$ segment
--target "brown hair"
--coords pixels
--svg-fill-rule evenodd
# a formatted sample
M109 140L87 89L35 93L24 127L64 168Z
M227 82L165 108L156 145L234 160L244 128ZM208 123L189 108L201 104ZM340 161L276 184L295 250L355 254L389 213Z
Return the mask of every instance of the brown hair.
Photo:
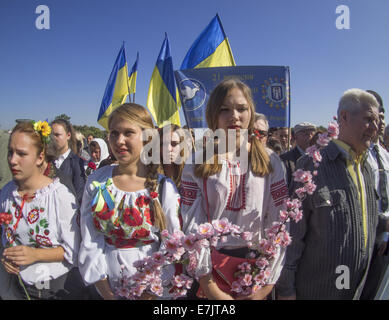
M251 116L248 128L250 138L253 132L255 119L255 107L250 88L244 83L238 79L234 78L230 78L219 83L217 87L212 91L207 104L206 113L206 120L209 128L214 131L217 129L218 119L222 104L229 91L234 88L241 90L248 103L249 108L251 112ZM251 142L251 149L249 153L249 161L251 165L252 171L255 175L263 176L270 173L272 169L269 156L262 144L258 139L252 137ZM204 160L204 163L195 166L195 176L202 178L207 178L221 171L222 165L218 163L218 156L216 152L213 160L213 164L207 164ZM212 145L215 142L211 141Z
M61 125L64 129L66 133L70 133L70 139L68 143L68 147L76 154L78 154L77 149L77 141L75 136L75 132L70 122L64 119L54 119L56 120L52 121L51 126L52 126L55 124Z
M117 118L133 123L139 126L142 130L149 129L153 129L154 127L151 117L147 111L143 106L133 103L126 103L123 104L113 111L109 117L108 122L109 131L111 131L111 127L112 119ZM151 163L146 166L147 172L145 186L149 192L158 192L157 188L158 186L158 173L160 169L160 165L158 164ZM154 198L150 203L150 208L154 215L156 225L161 231L166 229L167 224L164 212L158 199Z

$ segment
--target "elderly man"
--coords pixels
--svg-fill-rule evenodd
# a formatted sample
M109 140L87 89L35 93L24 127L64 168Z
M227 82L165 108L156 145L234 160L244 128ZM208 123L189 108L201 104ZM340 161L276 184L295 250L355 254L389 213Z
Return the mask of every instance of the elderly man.
M369 149L368 157L368 161L373 171L375 182L375 186L379 196L378 214L381 215L389 216L389 190L388 186L389 170L389 154L382 145L385 126L383 102L381 97L375 91L369 90L365 90L371 94L374 95L379 105L379 121L377 134ZM384 232L385 233L377 233L376 241L370 266L364 289L360 299L366 300L370 300L374 299L379 287L381 278L386 268L387 264L384 257L384 254L387 247L388 233Z
M255 116L254 129L258 130L260 135L260 140L263 145L266 146L267 142L268 133L269 127L268 121L265 115L260 113L255 113Z
M283 153L280 157L283 161L286 168L286 173L287 183L289 187L292 180L292 175L295 170L296 165L297 161L301 156L305 155L305 150L309 145L310 141L314 134L316 130L316 126L308 122L302 122L304 123L297 124L294 128L294 137L296 144L294 148L287 152Z
M389 229L387 221L381 218L378 225L377 206L377 199L372 171L366 160L366 151L377 132L378 112L378 104L374 96L361 89L350 89L345 92L340 100L338 110L339 136L321 150L322 160L313 179L317 189L303 200L303 219L297 223L291 222L290 227L292 242L287 250L285 264L280 278L277 284L277 295L281 299L359 299L366 277L374 245L376 233ZM298 163L298 167L311 172L315 170L312 160L309 156L304 156ZM302 186L294 182L292 190Z

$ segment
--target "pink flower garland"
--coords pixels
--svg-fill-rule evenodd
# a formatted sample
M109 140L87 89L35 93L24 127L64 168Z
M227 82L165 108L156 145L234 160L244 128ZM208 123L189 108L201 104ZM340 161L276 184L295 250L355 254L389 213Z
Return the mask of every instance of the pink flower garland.
M228 235L243 239L249 248L257 250L259 255L251 253L250 259L256 259L254 263L245 262L239 265L237 271L234 275L236 280L232 284L232 292L242 295L251 295L267 284L270 279L272 272L271 266L273 261L280 249L289 246L292 240L286 229L286 223L292 220L296 223L302 219L303 213L301 209L303 199L307 194L312 195L316 188L312 178L317 175L317 171L310 172L299 169L293 174L295 182L299 182L304 185L295 191L297 198L292 199L288 198L284 203L284 207L280 212L280 221L274 222L272 226L265 230L266 237L260 241L255 249L251 242L252 232L243 232L239 226L231 224L226 218L199 225L196 233L185 234L177 230L171 235L166 229L162 233L164 250L156 252L150 257L135 262L134 267L138 270L133 276L129 277L122 275L119 285L115 290L115 295L129 299L136 299L146 292L161 297L165 287L174 299L185 296L192 285L197 265L197 255L202 248L215 247L219 241L225 242ZM313 160L315 169L319 164L322 159L319 149L329 144L330 140L338 137L339 131L337 122L330 122L327 132L319 135L316 145L309 147L306 151ZM162 274L162 268L170 264L183 264L186 268L186 274L175 275L172 279L163 282L161 278Z

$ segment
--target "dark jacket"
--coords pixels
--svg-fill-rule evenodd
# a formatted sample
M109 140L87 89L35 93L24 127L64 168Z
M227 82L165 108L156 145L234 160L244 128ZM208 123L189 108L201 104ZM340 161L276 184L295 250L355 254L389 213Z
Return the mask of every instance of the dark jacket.
M286 169L286 181L289 188L290 188L293 178L292 174L296 169L297 160L302 156L300 150L296 147L287 152L280 155L280 157L284 164Z
M72 181L76 194L76 198L81 206L81 202L86 181L86 177L84 168L84 164L83 160L72 151L71 151L69 155L63 162L59 169L59 172L70 177Z
M285 264L280 277L276 285L278 294L282 296L288 296L295 293L298 299L358 299L364 284L374 245L378 221L377 210L377 202L378 196L374 186L372 170L365 160L361 170L364 178L366 193L367 219L367 245L364 244L365 237L363 228L362 209L359 201L357 189L347 169L345 156L334 142L331 143L321 151L322 157L317 176L313 178L317 187L313 195L308 195L303 202L303 219L297 223L290 222L291 245L287 248ZM311 157L305 156L298 163L298 168L313 171L313 163ZM339 287L339 280L342 284L342 276L346 277L349 282L343 282L349 289ZM383 230L386 221L379 221L378 230ZM302 186L297 183L293 182L292 190ZM348 268L350 277L344 272L344 267Z

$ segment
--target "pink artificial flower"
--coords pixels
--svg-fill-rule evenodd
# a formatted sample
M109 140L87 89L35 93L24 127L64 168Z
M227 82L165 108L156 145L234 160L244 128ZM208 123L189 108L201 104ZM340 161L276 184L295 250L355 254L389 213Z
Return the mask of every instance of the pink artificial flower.
M250 272L251 270L251 264L248 262L245 262L241 263L239 266L238 264L238 269L242 271L243 272Z
M196 238L197 237L193 234L189 234L188 236L184 237L183 241L182 242L183 245L186 250L191 251L195 250Z
M282 222L286 222L289 218L289 214L287 210L280 210L280 218Z
M241 285L244 286L250 286L252 283L252 278L251 274L245 274L240 280Z
M260 259L257 259L255 263L258 268L263 269L269 265L269 263L267 259L263 258L258 258Z
M303 187L296 189L295 192L297 196L301 199L305 196L305 188Z
M216 247L218 243L219 239L217 236L215 236L211 238L210 243L211 247Z
M198 227L197 234L201 240L205 238L210 237L214 234L214 230L212 225L209 223L205 223L203 224L202 224Z
M338 136L339 132L339 127L337 123L335 122L330 122L328 127L327 130L328 133L331 138L336 138Z
M161 232L161 236L165 238L169 238L170 236L169 231L166 229Z
M238 293L241 293L242 291L242 287L239 281L234 281L231 285L231 291Z
M227 237L225 236L221 236L220 240L222 243L226 243L227 241Z
M308 184L307 182L304 186L304 188L307 194L312 195L313 193L316 189L316 185L314 183L310 182Z
M160 252L156 252L152 254L152 260L155 264L159 265L163 265L165 261L165 259L164 254L163 254Z
M150 287L151 292L158 296L162 296L163 294L163 288L161 283L159 282L153 282Z
M246 232L243 232L241 236L243 240L247 241L251 241L252 239L252 232L244 231Z
M300 210L296 212L293 218L294 222L296 222L296 223L300 221L302 219L303 215L303 211L301 210Z
M299 182L306 183L311 181L312 177L311 173L308 171L303 171L302 169L298 169L293 173L294 179L294 181Z
M219 220L213 220L212 223L213 226L216 231L220 233L226 233L230 231L230 224L227 218L223 218Z

